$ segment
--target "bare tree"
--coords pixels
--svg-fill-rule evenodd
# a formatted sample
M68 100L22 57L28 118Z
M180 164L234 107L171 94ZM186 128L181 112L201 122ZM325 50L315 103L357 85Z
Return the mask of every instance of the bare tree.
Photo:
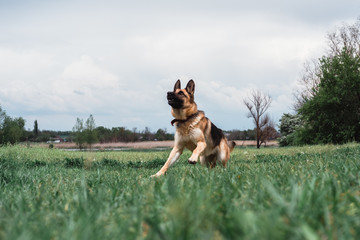
M260 148L261 144L265 141L261 141L263 131L266 126L271 122L269 115L265 113L268 109L271 103L271 99L269 95L264 95L261 91L257 90L252 92L251 96L250 96L246 99L243 100L244 103L248 110L249 110L248 117L253 119L255 125L256 131L257 148Z
M302 76L298 81L299 88L293 93L294 99L295 97L295 102L293 106L294 110L296 111L301 108L302 105L307 101L313 98L317 93L319 89L320 80L321 76L320 63L315 60L311 60L313 61L309 61L305 62L303 71Z
M352 25L347 24L345 23L335 31L327 34L327 36L329 44L328 56L331 57L336 55L340 55L344 50L348 52L348 53L355 54L356 57L360 57L360 16L357 21Z

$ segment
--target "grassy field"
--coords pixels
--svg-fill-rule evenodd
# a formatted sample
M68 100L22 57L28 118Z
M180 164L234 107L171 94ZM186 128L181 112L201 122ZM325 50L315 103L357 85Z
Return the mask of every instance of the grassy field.
M181 239L360 239L360 144L348 144L340 146L331 145L293 148L268 148L259 150L252 148L238 148L234 150L227 169L219 167L211 170L199 165L188 165L186 160L191 155L187 151L163 178L153 179L148 177L157 172L167 158L169 151L142 150L117 152L69 152L53 149L29 148L18 146L0 147L0 239Z

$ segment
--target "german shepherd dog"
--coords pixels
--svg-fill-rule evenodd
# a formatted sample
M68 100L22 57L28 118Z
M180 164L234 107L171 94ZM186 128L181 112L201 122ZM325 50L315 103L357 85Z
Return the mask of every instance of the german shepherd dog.
M167 92L167 97L168 103L172 108L171 112L174 118L170 123L176 127L175 140L174 146L164 166L154 175L151 177L156 177L165 174L169 167L177 161L185 148L189 149L193 153L187 161L191 164L196 164L199 158L202 165L205 165L212 168L219 162L225 167L230 157L230 152L234 149L235 143L234 141L228 142L221 129L218 128L206 117L204 112L197 109L197 105L194 100L195 84L193 80L189 81L185 89L181 89L181 83L179 79L175 84L173 92Z

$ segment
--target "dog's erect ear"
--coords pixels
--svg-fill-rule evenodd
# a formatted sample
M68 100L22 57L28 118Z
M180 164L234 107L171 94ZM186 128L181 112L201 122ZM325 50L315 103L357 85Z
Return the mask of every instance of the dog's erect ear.
M195 84L193 80L192 79L187 83L186 90L190 95L193 95L195 90Z
M181 89L181 84L180 80L177 80L177 81L174 86L174 93L177 89Z

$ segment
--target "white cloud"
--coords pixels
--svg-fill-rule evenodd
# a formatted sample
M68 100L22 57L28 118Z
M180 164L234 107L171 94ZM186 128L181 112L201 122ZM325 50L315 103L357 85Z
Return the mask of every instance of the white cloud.
M91 109L98 111L110 101L110 102L115 100L115 96L121 91L121 85L118 77L97 65L91 57L87 56L81 56L81 57L65 67L61 75L53 82L52 91L54 95L61 99L63 111L69 110L81 112L85 111L86 112L91 111ZM53 99L57 103L60 99Z
M46 93L46 89L45 85L48 84L45 79L53 74L53 57L52 55L33 50L19 51L15 51L11 49L5 49L0 47L0 83L2 87L0 89L0 101L11 107L24 106L25 110L31 106L37 105L38 100Z
M2 47L0 46L0 73L2 76L5 75L10 78L14 79L18 78L31 77L38 76L40 72L47 73L51 70L54 56L39 51L33 50L20 50L16 51L11 49ZM7 79L1 78L2 83Z

